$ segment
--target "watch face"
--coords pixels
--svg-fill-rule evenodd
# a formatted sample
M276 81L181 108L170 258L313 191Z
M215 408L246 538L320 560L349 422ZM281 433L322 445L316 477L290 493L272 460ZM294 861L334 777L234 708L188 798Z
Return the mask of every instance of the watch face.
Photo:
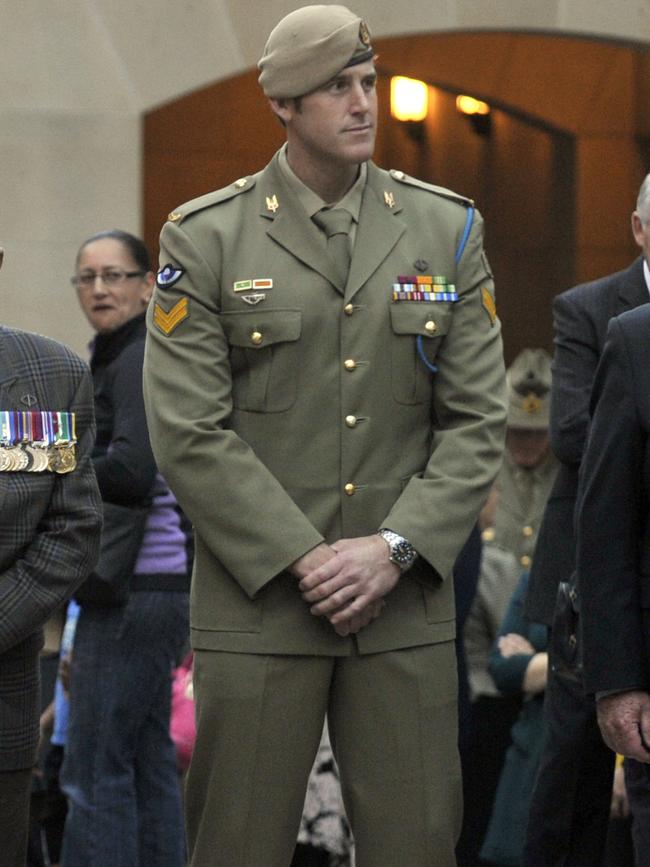
M414 548L407 540L390 530L383 529L378 532L386 541L389 546L389 559L404 570L410 566L415 560L417 556Z
M400 562L404 562L408 557L408 553L407 546L402 542L401 542L394 545L393 550L393 557Z
M395 544L392 551L392 559L399 564L407 565L413 560L413 547L407 541L402 541Z

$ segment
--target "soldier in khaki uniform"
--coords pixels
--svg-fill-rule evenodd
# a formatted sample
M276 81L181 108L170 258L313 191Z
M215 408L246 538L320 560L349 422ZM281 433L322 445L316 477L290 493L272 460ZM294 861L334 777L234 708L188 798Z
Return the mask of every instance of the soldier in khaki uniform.
M549 418L551 375L551 356L542 348L522 350L507 371L508 393L508 407L506 445L503 464L482 517L484 524L483 539L514 553L522 569L530 569L532 557L543 512L557 473L558 462L550 449L549 440ZM506 605L513 586L505 599Z
M287 143L264 170L180 207L172 213L161 234L161 268L149 316L145 384L151 439L161 469L196 528L196 552L191 611L198 731L185 800L192 866L287 867L293 852L307 781L327 713L347 810L355 835L358 867L452 866L461 812L457 740L452 568L501 463L505 411L502 349L489 268L482 247L482 220L469 200L371 164L377 114L374 57L366 24L343 6L308 6L290 13L272 30L260 62L260 82L287 134ZM349 226L325 229L329 211L345 212Z

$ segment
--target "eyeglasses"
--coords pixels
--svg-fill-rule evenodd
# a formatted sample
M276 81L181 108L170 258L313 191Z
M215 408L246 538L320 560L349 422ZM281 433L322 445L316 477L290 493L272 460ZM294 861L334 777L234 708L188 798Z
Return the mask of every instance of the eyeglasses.
M107 286L117 285L127 279L145 276L146 271L132 271L128 272L121 269L110 269L100 273L90 272L85 272L79 275L75 275L71 277L71 281L72 285L78 288L93 288L98 277Z

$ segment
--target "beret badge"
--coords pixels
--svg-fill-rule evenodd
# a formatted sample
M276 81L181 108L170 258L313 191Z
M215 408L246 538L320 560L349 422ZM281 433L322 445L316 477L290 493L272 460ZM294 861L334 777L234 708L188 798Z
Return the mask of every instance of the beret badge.
M362 20L359 27L359 38L363 45L369 48L370 44L370 33L366 23Z

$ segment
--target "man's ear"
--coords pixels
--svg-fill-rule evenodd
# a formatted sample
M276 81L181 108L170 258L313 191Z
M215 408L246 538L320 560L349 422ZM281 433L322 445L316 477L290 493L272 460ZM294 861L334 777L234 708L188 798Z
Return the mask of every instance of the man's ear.
M284 98L268 98L268 101L272 110L284 125L291 119L293 112L292 100Z
M639 214L636 210L632 213L631 222L633 235L638 246L644 249L645 245L645 237L644 228Z

